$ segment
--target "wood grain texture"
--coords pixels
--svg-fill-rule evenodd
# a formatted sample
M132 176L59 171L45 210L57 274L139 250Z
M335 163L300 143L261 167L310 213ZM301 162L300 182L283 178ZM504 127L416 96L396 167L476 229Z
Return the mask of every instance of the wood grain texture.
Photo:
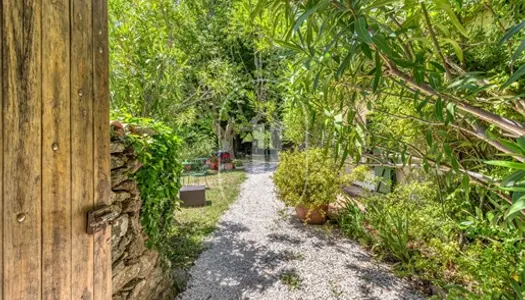
M93 158L93 70L92 21L92 0L71 0L71 130L72 198L72 284L71 291L72 299L93 300L93 236L86 234L86 216L88 211L93 209L94 201L93 183L94 179L93 169L94 165Z
M3 142L4 165L3 172L4 199L3 220L3 255L5 259L3 268L4 280L4 299L14 300L41 299L41 153L41 112L42 108L41 95L41 0L3 0L2 18L3 22L2 31L3 40L2 59L3 75L2 82L4 131Z
M56 0L54 1L42 1L42 124L43 128L42 147L42 299L49 300L71 299L71 293L71 194L70 97L70 16L69 0Z
M110 155L109 144L110 140L109 131L109 76L108 21L107 0L94 0L93 5L93 46L94 50L93 61L93 72L94 105L93 109L94 115L94 158L95 162L94 173L95 184L94 188L95 194L95 205L108 204L110 191ZM109 225L105 230L97 232L94 237L95 240L94 245L94 300L100 300L111 299L112 288L111 283L111 228Z

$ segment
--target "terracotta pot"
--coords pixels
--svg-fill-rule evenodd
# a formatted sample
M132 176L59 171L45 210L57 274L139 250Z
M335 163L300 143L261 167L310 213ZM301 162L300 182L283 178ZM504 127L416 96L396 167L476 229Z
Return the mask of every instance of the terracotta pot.
M309 224L314 224L318 225L323 224L326 222L326 216L328 208L328 205L321 205L321 206L311 209L306 208L299 206L296 207L296 213L299 219Z
M225 169L228 170L232 170L234 167L232 163L225 163L224 166Z

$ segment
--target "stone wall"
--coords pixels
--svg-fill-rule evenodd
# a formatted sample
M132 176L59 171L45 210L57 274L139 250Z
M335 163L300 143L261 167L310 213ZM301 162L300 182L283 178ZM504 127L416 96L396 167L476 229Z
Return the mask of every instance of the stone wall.
M126 147L122 139L124 135L128 134L120 123L112 122L111 167L112 191L111 200L115 210L121 213L112 224L112 249L113 289L113 300L156 300L173 299L172 281L167 272L163 269L157 252L146 248L145 243L147 237L140 226L140 216L141 200L137 184L131 177L142 167L136 158L135 151L130 147Z

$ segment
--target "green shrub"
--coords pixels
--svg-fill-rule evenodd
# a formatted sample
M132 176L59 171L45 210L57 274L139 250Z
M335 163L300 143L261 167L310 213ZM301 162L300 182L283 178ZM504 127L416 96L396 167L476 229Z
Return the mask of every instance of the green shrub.
M172 129L158 122L147 119L133 118L129 117L123 120L127 124L150 129L154 133L138 135L129 133L125 138L127 143L133 146L137 153L139 162L143 164L142 168L135 174L143 203L141 210L141 224L149 239L146 244L150 247L154 247L163 252L167 251L169 237L172 233L174 224L174 212L179 206L178 192L181 186L180 176L183 169L179 156L181 140L173 133Z
M363 208L359 209L356 203L347 206L340 214L339 221L343 233L368 245L373 244L373 251L395 263L395 269L399 275L408 275L432 282L436 285L447 288L449 292L448 299L522 299L525 291L525 242L523 232L515 223L505 221L501 212L497 215L498 210L483 212L479 208L457 204L464 202L463 194L439 198L435 184L427 182L397 186L392 193L361 200Z
M351 238L359 240L362 243L366 245L370 244L372 241L372 237L368 232L365 226L366 222L365 217L361 210L358 206L353 200L349 199L346 204L344 208L340 213L338 219L338 223L341 229L345 234Z
M276 171L273 177L279 197L288 206L300 206L311 209L329 203L334 202L343 182L343 177L332 157L321 149L310 149L302 152L296 151L283 153L280 158L280 162Z
M378 216L374 221L374 227L377 231L378 243L379 246L387 250L392 257L397 261L408 263L410 260L411 255L408 247L409 237L409 225L407 212L397 212L381 211L375 207L371 207L374 211L374 215Z

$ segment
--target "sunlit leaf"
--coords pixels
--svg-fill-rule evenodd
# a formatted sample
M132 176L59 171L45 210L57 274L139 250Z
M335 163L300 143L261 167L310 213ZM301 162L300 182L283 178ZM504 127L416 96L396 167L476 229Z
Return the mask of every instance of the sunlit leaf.
M509 78L502 86L501 89L503 89L507 87L511 84L516 81L522 76L525 74L525 64L522 64L519 69L514 72Z
M514 202L507 213L505 217L507 218L525 209L525 197L521 197L516 201Z
M525 163L521 163L508 161L485 161L485 163L491 165L504 167L512 169L523 170L525 170Z
M463 61L463 51L457 42L451 39L444 39L444 41L452 46L454 50L457 57L458 57L459 61Z
M505 187L510 187L514 186L525 179L525 171L521 170L519 171L517 171L509 175L502 179L501 183L500 181L500 186Z
M319 3L308 10L301 15L297 20L293 28L293 31L298 31L301 26L306 19L324 5L327 3L324 1L319 1Z
M445 12L449 17L452 23L456 28L463 36L468 37L468 35L467 31L463 26L457 17L455 13L447 0L433 0L433 1L437 7L444 10Z

